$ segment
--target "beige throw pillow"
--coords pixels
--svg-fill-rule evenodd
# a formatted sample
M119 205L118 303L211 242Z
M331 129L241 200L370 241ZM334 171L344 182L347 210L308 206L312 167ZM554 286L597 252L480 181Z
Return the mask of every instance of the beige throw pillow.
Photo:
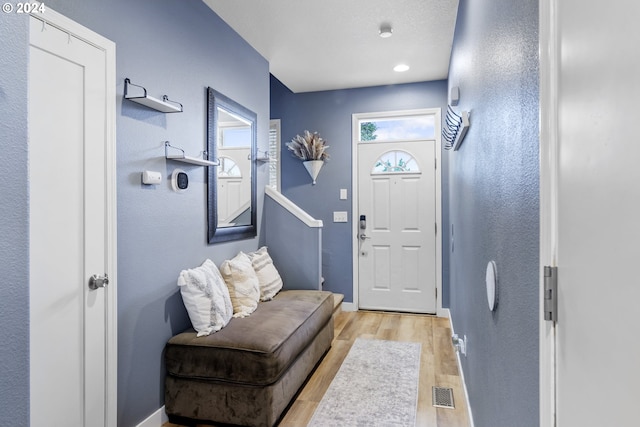
M220 270L228 288L234 312L233 317L245 317L251 314L257 307L260 296L258 280L249 258L245 253L241 252L232 259L225 261L220 265Z
M248 254L249 258L251 259L253 268L258 278L260 291L260 301L266 301L270 300L283 288L283 282L269 254L266 246L262 246L259 250Z

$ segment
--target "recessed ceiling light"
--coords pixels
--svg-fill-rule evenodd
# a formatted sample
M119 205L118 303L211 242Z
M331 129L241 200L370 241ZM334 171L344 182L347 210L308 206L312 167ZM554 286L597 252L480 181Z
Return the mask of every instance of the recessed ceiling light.
M387 38L392 36L393 32L393 31L390 25L386 24L384 24L380 27L379 32L379 36L383 38Z
M398 64L392 69L396 72L404 72L410 69L410 68L408 65L404 64Z

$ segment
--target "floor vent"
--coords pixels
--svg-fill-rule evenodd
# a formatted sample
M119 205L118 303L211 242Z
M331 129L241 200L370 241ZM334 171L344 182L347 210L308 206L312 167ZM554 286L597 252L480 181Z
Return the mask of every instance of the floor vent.
M438 387L433 386L432 389L432 403L434 407L445 408L451 409L455 408L454 404L453 393L452 388Z

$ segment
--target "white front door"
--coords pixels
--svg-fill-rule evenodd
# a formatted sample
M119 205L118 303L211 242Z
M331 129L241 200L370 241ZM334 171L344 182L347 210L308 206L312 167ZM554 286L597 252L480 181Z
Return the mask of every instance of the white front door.
M358 217L353 218L358 222L358 262L359 292L359 308L426 313L436 313L436 216L435 141L430 140L399 142L363 142L358 144Z
M640 92L637 77L640 73L640 58L636 53L640 35L637 24L640 8L639 3L614 0L604 7L595 3L572 0L552 1L541 1L541 100L543 132L541 136L541 262L558 267L558 312L555 327L549 322L541 322L541 425L563 427L586 426L638 426L637 402L640 379L640 348L638 310L640 299L640 280L638 274L640 231L640 147L633 124Z
M46 22L30 16L29 119L30 240L30 417L32 426L96 426L115 425L113 393L115 362L109 360L115 349L115 228L113 178L113 133L110 127L115 103L113 73L114 45L48 9ZM107 287L89 288L89 277L108 275L111 282ZM110 52L77 38L77 30L107 47Z

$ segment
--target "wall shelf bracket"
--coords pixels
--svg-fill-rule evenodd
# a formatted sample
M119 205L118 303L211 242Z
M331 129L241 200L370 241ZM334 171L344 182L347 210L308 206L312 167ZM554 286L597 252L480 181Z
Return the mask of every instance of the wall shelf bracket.
M220 159L207 160L208 155L205 151L202 158L192 157L186 156L184 150L178 147L172 146L169 141L165 141L165 158L169 160L173 160L182 162L192 164L203 166L220 166ZM174 151L170 153L170 149Z
M261 162L270 162L271 160L269 153L267 150L259 150L258 148L257 153L257 155L255 160Z
M161 100L150 96L147 94L147 90L142 86L131 83L130 78L125 78L124 98L158 111L165 113L183 112L183 105L178 102L169 100L168 96L164 94ZM134 87L133 91L137 94L131 94L131 87Z

